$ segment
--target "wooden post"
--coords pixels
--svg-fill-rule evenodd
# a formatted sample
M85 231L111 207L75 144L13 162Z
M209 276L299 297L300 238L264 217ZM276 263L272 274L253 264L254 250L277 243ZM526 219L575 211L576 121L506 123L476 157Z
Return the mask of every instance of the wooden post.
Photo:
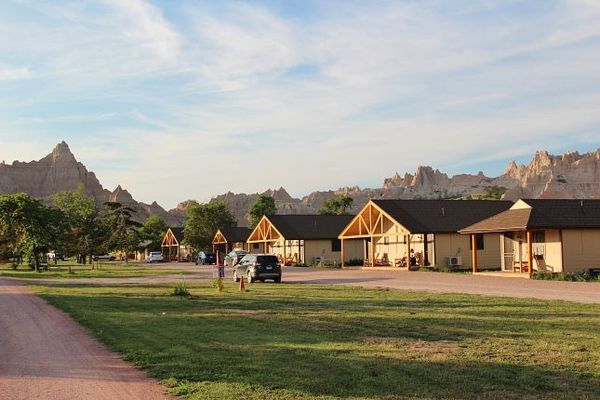
M406 244L407 246L406 251L407 249L406 256L406 263L408 270L410 270L411 262L410 258L411 242L410 238L410 234L409 232L406 236Z
M371 252L370 256L371 260L371 267L375 267L376 258L375 254L376 248L375 237L373 236L371 236Z
M478 268L477 261L477 243L476 234L471 234L471 238L472 256L472 267L473 273L476 273Z
M344 269L345 269L345 250L344 245L345 247L344 239L341 239L341 268Z
M284 238L283 245L283 265L286 266L287 260L286 244L286 240Z
M229 243L225 242L225 254L228 254L229 250L228 252L228 244Z
M263 251L266 255L267 251L267 243L266 239L263 243Z
M301 241L302 240L298 239L298 261L297 259L298 264L301 264L305 261L302 258L302 250Z
M533 274L533 261L532 240L532 232L528 230L526 233L527 240L528 260L528 267L529 277L532 278Z

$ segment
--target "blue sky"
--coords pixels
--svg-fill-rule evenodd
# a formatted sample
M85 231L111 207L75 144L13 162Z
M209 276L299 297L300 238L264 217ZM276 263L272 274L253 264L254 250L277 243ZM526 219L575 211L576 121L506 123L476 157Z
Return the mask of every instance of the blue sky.
M483 170L488 175L500 175L509 159L527 162L536 149L558 153L571 150L588 151L600 147L600 2L595 0L551 1L289 1L207 2L131 0L55 1L3 0L0 4L0 161L41 159L59 141L66 140L76 155L110 189L121 183L140 201L157 200L168 208L187 198L205 200L226 190L252 192L283 186L295 195L347 185L380 186L384 177L413 170L419 165L430 165L451 174Z

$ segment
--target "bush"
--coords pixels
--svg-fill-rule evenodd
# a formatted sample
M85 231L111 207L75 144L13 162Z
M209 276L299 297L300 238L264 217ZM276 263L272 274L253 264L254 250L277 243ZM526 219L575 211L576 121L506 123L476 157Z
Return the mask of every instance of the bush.
M590 275L589 273L580 273L576 274L568 273L535 273L533 276L534 279L539 280L565 281L572 282L600 282L600 277Z
M184 281L177 283L173 289L171 295L174 296L181 296L186 297L191 295L188 289L187 289L185 281Z
M363 266L364 264L364 260L360 259L349 259L345 264L345 266Z
M223 279L218 278L214 278L212 281L212 286L217 289L217 290L220 294L223 290L224 285L223 280ZM240 279L244 279L243 277Z

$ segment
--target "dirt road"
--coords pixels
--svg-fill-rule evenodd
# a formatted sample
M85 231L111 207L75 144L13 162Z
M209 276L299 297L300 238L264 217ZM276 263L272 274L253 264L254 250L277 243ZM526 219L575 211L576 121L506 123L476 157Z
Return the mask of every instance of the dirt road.
M142 399L146 400L171 399L164 394L165 389L142 372L121 360L118 355L108 351L65 314L29 292L27 288L12 280L0 279L0 400L30 400L34 399L55 400L119 399L124 400Z

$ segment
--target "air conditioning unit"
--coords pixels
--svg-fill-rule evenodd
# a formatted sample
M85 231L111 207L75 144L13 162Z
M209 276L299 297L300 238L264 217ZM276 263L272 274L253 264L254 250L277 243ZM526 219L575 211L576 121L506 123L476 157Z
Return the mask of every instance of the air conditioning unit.
M455 256L453 257L446 257L447 265L447 266L451 267L460 266L462 265L462 257L460 256Z

